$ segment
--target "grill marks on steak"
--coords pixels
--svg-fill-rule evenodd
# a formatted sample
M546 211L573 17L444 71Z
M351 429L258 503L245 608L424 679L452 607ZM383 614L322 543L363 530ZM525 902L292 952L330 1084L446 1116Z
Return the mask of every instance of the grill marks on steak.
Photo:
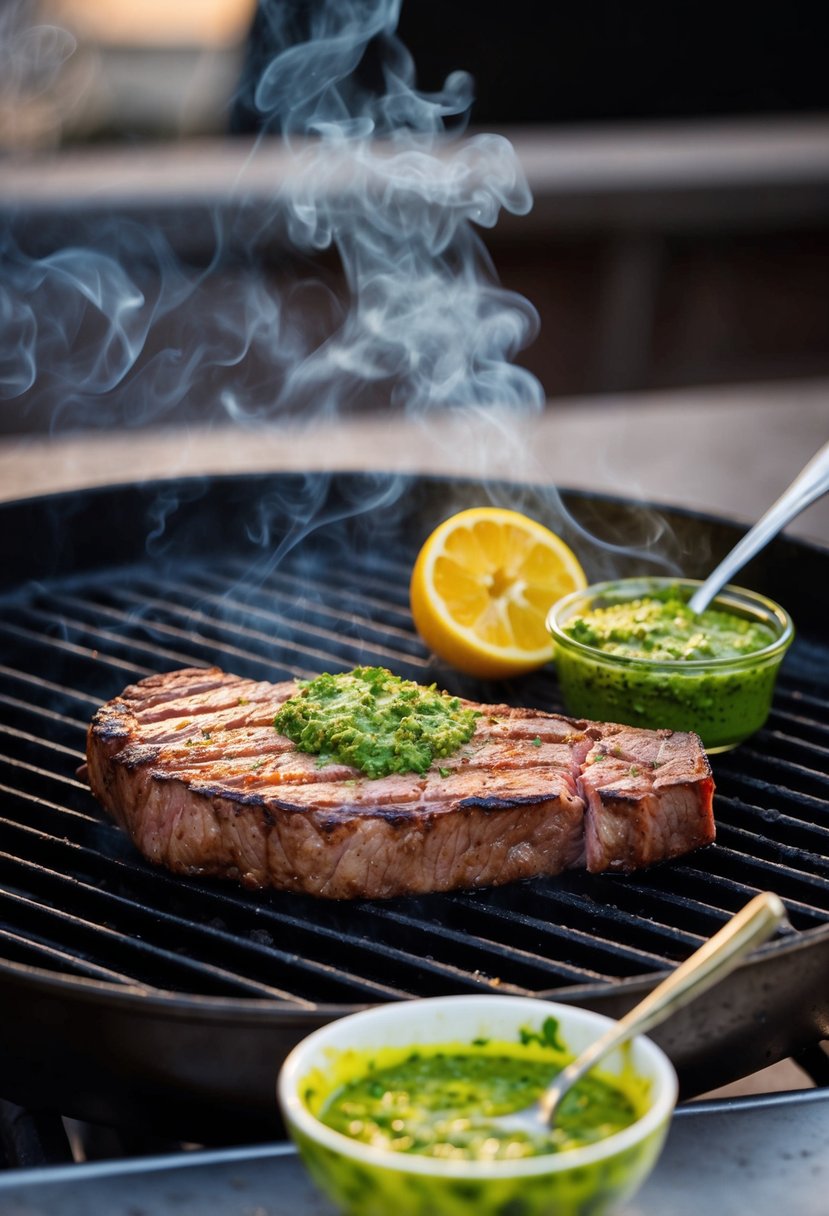
M334 898L375 898L502 883L586 864L589 871L630 870L678 855L713 839L713 783L707 759L696 736L577 721L533 710L484 705L471 741L424 774L397 774L372 780L345 764L320 765L317 757L300 752L271 725L278 707L296 691L296 684L253 682L213 669L187 669L142 680L99 709L89 730L87 772L92 791L146 857L179 873L227 876L252 887L270 886Z
M710 767L697 737L683 732L650 732L606 723L584 760L580 785L586 803L585 826L585 850L587 870L595 872L611 869L628 871L670 859L714 840L713 787Z

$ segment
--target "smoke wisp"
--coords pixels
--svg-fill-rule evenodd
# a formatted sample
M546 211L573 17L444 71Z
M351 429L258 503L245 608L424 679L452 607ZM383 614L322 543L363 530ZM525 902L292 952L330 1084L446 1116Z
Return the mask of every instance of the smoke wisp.
M309 422L378 399L409 414L463 408L477 413L493 405L536 410L543 404L543 391L534 376L511 361L537 331L537 314L527 301L501 287L481 235L505 210L521 215L531 208L531 195L510 143L497 135L465 136L473 86L464 72L453 73L437 94L418 92L412 59L396 36L399 0L331 0L300 6L264 0L259 13L274 51L249 87L262 129L250 157L267 156L277 131L290 160L287 178L273 181L272 225L310 265L321 251L335 252L346 290L340 299L309 275L285 292L275 291L261 254L262 234L214 213L210 248L197 264L181 256L164 227L126 215L68 216L68 241L40 230L33 247L9 224L0 237L0 321L0 401L7 431L47 414L53 430L165 422L197 398L205 416L255 424L300 414ZM46 59L71 55L71 35L34 25L19 36Z

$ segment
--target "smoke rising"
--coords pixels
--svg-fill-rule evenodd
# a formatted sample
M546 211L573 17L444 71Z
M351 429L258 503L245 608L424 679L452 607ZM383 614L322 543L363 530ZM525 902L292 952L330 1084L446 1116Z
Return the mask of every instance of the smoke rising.
M505 212L526 215L533 201L512 145L499 135L466 134L474 89L467 74L454 72L435 94L417 90L414 62L396 35L400 0L316 0L314 4L261 0L259 19L271 49L243 87L260 129L249 156L268 166L275 141L284 152L267 211L246 209L245 175L241 172L232 208L216 207L198 255L190 232L187 257L174 225L138 220L125 210L67 213L63 230L11 222L0 231L0 431L46 412L53 432L157 424L180 419L226 419L244 427L301 419L310 426L371 402L413 418L437 443L441 418L461 425L464 448L478 455L481 499L521 508L521 491L490 483L495 456L520 471L528 465L519 418L541 412L545 394L537 379L513 360L539 330L533 305L502 287L482 236ZM259 551L228 596L242 604L303 538L338 519L356 517L379 553L392 546L397 512L405 513L404 477L386 473L364 476L332 497L326 475L312 475L258 490L232 523ZM186 500L211 493L209 478L159 488L147 525L146 551L155 563L167 560ZM276 289L264 251L285 245L311 269L286 289ZM569 519L570 531L602 555L595 574L611 573L615 554L634 543L630 535L601 545ZM567 516L554 485L544 489L545 521L554 527ZM346 291L338 294L319 273L320 256L338 261ZM34 29L30 41L71 54L71 42ZM658 530L641 539L643 549L660 542Z
M226 230L226 218L216 212L210 253L202 265L187 263L162 227L116 215L77 220L71 242L59 247L19 240L13 226L0 235L3 275L0 284L0 401L8 430L17 418L48 412L53 430L163 422L197 398L206 417L226 416L238 423L272 421L300 412L309 421L378 399L408 413L503 406L539 409L544 395L537 379L511 361L538 330L537 314L528 302L502 288L478 230L494 226L502 210L523 214L532 206L528 187L509 142L496 135L464 137L473 87L466 73L453 73L438 94L418 92L412 59L396 36L398 0L330 0L306 6L264 0L259 13L273 51L248 87L262 132L250 156L265 154L277 131L291 157L287 181L275 181L270 223L302 255L334 250L347 288L342 300L314 281L298 282L289 292L274 291L261 257L262 231ZM70 34L34 27L24 32L28 46L71 53Z
M288 373L285 397L330 386L344 398L363 380L389 380L391 403L406 410L497 404L539 407L544 400L535 377L509 361L537 331L537 314L525 300L501 289L482 240L472 226L493 227L502 209L523 215L532 206L528 187L509 142L495 134L458 140L469 113L473 89L466 73L455 72L436 95L416 91L414 63L394 33L399 17L398 0L366 0L320 6L313 14L308 39L275 55L253 94L266 131L277 125L297 155L300 171L287 199L289 232L295 245L313 250L336 246L350 292L350 306L342 328ZM373 55L374 71L370 83L362 83L356 69ZM272 32L277 42L290 36L282 26ZM448 119L455 120L452 143L446 140Z

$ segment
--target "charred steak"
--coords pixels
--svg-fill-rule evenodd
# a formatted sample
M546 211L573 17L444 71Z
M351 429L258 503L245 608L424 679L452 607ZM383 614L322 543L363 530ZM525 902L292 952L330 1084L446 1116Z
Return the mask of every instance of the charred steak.
M181 874L225 876L251 887L272 887L332 898L376 898L498 884L584 865L591 871L629 871L680 855L713 839L713 782L707 758L696 735L574 720L535 710L483 704L470 742L423 774L407 773L371 779L344 764L321 764L274 730L273 715L298 686L251 681L213 669L187 669L146 678L97 710L88 733L87 776L93 793L148 859Z

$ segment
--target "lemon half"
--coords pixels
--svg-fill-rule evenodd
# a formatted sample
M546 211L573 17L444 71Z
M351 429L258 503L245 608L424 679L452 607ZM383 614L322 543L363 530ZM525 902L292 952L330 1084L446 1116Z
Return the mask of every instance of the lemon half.
M413 569L410 587L411 610L418 633L433 652L460 671L480 677L504 678L528 672L552 660L552 644L545 622L550 607L565 594L587 586L586 576L574 553L556 534L518 511L481 506L456 513L437 527L422 546Z

